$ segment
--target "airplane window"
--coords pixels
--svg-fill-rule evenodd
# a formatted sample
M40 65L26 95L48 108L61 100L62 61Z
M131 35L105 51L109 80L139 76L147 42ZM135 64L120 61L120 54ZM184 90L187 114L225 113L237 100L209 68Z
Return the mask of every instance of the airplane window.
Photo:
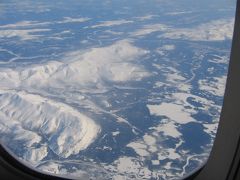
M180 179L190 174L203 165L207 160L215 137L222 105L233 31L235 9L236 1L220 0L204 0L200 1L184 0L112 0L72 0L32 1L2 0L0 4L0 143L19 161L41 172L81 179Z

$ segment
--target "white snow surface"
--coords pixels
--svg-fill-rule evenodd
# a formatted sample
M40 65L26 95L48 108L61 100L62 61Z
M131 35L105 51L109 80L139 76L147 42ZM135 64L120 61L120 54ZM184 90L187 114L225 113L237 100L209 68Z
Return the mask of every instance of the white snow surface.
M96 25L93 25L92 28L107 27L116 26L124 24L133 23L134 21L127 20L121 19L123 20L116 20L108 21L104 21Z
M176 39L181 39L197 41L215 41L232 40L234 19L217 19L219 20L215 20L205 23L204 23L198 26L189 28L182 28L172 29L159 36L160 38L165 37L163 38Z
M168 30L170 28L164 24L148 24L150 25L145 25L141 28L138 30L134 32L130 33L133 36L145 36L155 32L159 32L163 31L164 32Z
M17 29L19 30L15 29L2 29L4 30L0 30L0 38L10 38L17 37L23 41L30 40L38 39L43 36L42 32L50 31L50 29Z
M171 103L165 103L165 102L159 105L147 105L150 111L150 114L158 116L165 116L169 118L175 122L180 124L184 124L189 122L193 122L196 120L190 116L191 114L185 110L183 106Z
M26 145L30 148L35 143L41 144L41 140L47 140L49 148L58 155L66 158L72 154L76 154L80 151L87 148L94 140L101 129L94 121L68 105L45 98L38 95L27 93L23 91L6 91L8 92L1 91L0 101L1 101L0 111L1 117L1 133L12 133L13 139L18 140L26 141ZM46 155L46 149L42 149L44 153L40 154L36 152L26 152L25 156L26 156L28 160L39 161ZM4 138L0 140L4 140Z
M214 95L222 97L224 94L225 87L226 83L226 76L222 76L220 77L215 77L211 79L207 79L201 80L198 81L199 87L200 90L208 92Z
M175 28L171 26L164 24L159 23L157 24L151 24L145 25L134 32L130 33L131 36L136 37L140 36L145 36L155 32L162 33L162 34L158 36L161 40L161 38L174 39L181 39L195 41L217 41L232 40L234 19L233 18L229 19L219 19L200 24L201 25L185 28Z
M29 149L23 156L29 161L35 163L47 156L48 152L47 147L57 155L65 158L71 155L76 154L85 149L97 138L101 128L95 120L87 116L74 107L56 98L56 94L61 98L67 98L69 101L74 100L80 104L86 99L78 91L91 93L97 89L105 91L108 88L105 82L120 83L128 81L137 81L150 75L143 67L137 64L137 59L149 52L135 46L128 40L122 40L106 47L94 48L84 51L76 51L68 53L61 60L48 62L44 64L36 64L25 67L11 68L7 68L1 67L0 72L0 133L4 135L1 141L6 140L8 135L11 134L10 140L22 142ZM78 92L76 94L72 93L74 89ZM89 107L95 107L93 103ZM36 143L39 148L35 147ZM65 93L58 93L63 91Z
M88 50L84 52L80 51L71 52L66 54L62 61L52 61L45 64L37 65L33 65L27 68L11 69L2 68L0 74L0 87L15 87L22 86L39 88L40 87L51 87L66 88L70 86L85 88L92 88L101 86L104 86L104 81L121 82L135 80L140 80L145 77L151 75L142 66L138 65L135 62L137 58L148 53L148 51L135 47L128 40L123 40L107 47L95 48Z

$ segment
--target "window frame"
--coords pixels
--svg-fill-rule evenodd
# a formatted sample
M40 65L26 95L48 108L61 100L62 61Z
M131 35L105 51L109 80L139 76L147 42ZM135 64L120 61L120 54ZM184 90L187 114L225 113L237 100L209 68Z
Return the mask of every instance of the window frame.
M240 179L240 108L240 85L239 81L240 73L240 7L240 0L237 0L234 30L230 60L228 74L224 99L219 125L213 147L208 160L205 165L204 165L186 177L181 178L187 180L235 180ZM43 172L37 171L30 167L21 163L21 162L16 159L0 144L0 174L2 177L6 177L10 179L31 179L29 180L44 179L54 180L57 179L69 179L68 177L64 177L56 175L48 174Z

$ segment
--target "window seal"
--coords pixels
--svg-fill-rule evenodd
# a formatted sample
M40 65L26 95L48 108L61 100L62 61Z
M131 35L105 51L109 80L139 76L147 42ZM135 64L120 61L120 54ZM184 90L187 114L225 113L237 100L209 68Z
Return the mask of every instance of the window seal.
M228 74L222 109L218 128L216 136L213 147L208 160L205 166L201 171L195 179L198 180L237 180L237 176L239 176L240 152L240 95L239 97L240 89L240 85L239 81L240 73L240 13L240 0L236 0L236 9L234 31L233 36L231 53L229 65Z

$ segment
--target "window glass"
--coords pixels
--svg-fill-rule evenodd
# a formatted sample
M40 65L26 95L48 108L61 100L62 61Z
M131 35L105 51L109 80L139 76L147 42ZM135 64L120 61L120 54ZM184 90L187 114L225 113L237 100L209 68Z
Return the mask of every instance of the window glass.
M15 158L37 170L74 178L93 179L179 179L191 173L202 165L207 159L213 143L217 128L223 100L234 23L235 1L221 0L130 0L67 0L38 1L22 0L1 0L0 5L0 142Z

